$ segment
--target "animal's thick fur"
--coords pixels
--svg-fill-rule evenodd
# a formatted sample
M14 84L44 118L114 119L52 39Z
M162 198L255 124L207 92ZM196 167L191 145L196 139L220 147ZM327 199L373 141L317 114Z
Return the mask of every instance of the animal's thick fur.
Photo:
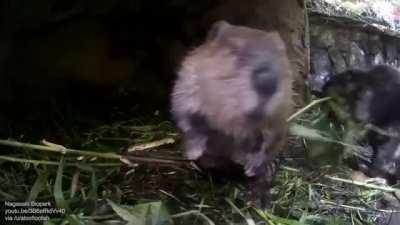
M396 69L386 65L377 65L368 70L348 70L331 78L326 84L324 88L324 92L330 95L336 95L346 100L348 108L355 119L361 122L371 124L379 128L390 132L394 131L398 133L400 130L400 72ZM369 175L386 177L392 180L397 177L400 177L400 142L399 138L382 134L374 130L370 130L368 134L368 140L373 149L372 163L370 165Z
M278 33L274 32L267 32L247 27L232 25L221 20L213 25L204 44L193 50L183 61L172 94L172 112L179 128L183 132L187 157L192 160L197 160L201 167L208 169L226 169L227 165L235 164L243 167L247 177L257 177L267 176L267 165L281 149L286 140L287 126L286 120L292 108L291 72L285 46Z

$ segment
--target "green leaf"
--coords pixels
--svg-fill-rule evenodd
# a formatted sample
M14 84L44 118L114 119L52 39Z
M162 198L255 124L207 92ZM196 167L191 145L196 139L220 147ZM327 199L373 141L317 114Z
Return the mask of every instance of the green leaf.
M122 218L127 221L129 225L172 225L173 223L171 216L167 210L161 202L157 202L138 204L133 207L123 206L118 205L109 200L108 202L116 213Z
M332 216L334 217L330 217L328 220L328 221L327 225L345 225L346 223L343 219L337 216Z
M55 223L50 220L46 220L48 221L44 221L43 225L57 225Z
M275 216L259 209L254 208L257 214L269 224L289 225L305 225L307 224L298 221Z
M131 212L132 208L130 208L126 206L121 206L115 203L110 200L107 200L107 201L114 211L124 220L129 222L129 224L144 225L145 225L145 223L144 218L141 218Z
M62 188L62 179L63 173L64 157L62 157L60 161L59 168L58 166L57 174L55 182L53 189L53 193L55 200L56 205L58 208L62 208L68 210L68 203L64 197L63 191Z
M28 202L36 200L36 199L40 192L44 190L46 187L47 176L43 173L39 173L37 178L34 184L31 189L29 196L27 199Z
M66 218L66 219L70 224L71 225L84 225L85 223L79 219L76 215L68 215Z
M85 208L90 212L96 209L97 202L98 196L97 194L98 190L98 184L94 170L92 173L91 180L90 190L89 190L85 204L86 206Z
M93 172L91 178L91 188L88 194L88 199L95 201L97 200L98 183L97 182L95 174L95 172Z
M1 196L0 198L3 200L9 200L13 201L17 200L17 196L16 198L14 195L4 192L0 190L0 196Z
M323 135L320 131L316 129L310 128L297 124L294 124L290 126L289 132L294 135L306 138L313 140L329 142L329 141L333 141Z
M146 225L164 225L173 224L170 214L161 202L152 202L154 203L149 203L139 204L134 207L133 210L140 214L145 216L146 220Z
M330 128L329 122L325 116L319 118L317 123L313 125L313 128L309 128L301 125L295 124L290 127L290 132L295 135L303 137L308 139L307 150L307 157L309 161L316 162L313 166L327 165L325 164L333 165L340 164L342 156L342 151L343 147L339 145L345 145L345 143L335 140L336 136L335 130Z

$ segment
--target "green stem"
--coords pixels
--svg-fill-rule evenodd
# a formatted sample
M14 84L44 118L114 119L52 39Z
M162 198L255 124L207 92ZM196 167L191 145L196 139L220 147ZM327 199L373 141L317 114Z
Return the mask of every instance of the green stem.
M65 148L61 146L56 145L48 146L38 145L7 140L0 140L0 145L10 146L13 147L25 149L29 149L41 151L46 151L55 153L66 154L74 154L78 155L96 157L100 158L115 159L125 162L126 160L145 163L168 164L177 164L186 165L191 162L188 160L184 160L162 159L145 157L135 156L125 156L113 153L107 152L109 153L100 153L92 151L85 151Z
M88 156L103 158L116 159L120 159L121 157L120 155L113 153L100 153L88 151L84 151L72 149L62 148L54 146L48 146L38 145L7 140L0 140L0 145L2 145L20 148L27 149L31 149L35 150L52 152L57 153L66 154L68 153L81 155Z
M0 159L3 160L14 162L27 163L35 164L39 164L50 165L59 166L59 162L50 161L40 160L24 159L0 155ZM119 166L122 164L120 163L90 163L89 166L106 167L110 167ZM63 165L70 166L75 166L78 164L74 163L66 163Z
M298 111L290 116L287 120L287 122L289 122L293 120L295 118L311 108L316 105L329 100L332 98L330 97L327 97L319 99L313 101L309 104Z

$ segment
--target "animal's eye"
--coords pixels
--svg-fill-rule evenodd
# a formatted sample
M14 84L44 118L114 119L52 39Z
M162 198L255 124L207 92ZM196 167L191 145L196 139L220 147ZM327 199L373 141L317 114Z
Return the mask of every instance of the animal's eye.
M262 95L260 96L268 97L272 95L277 91L278 87L278 81L277 74L272 71L271 67L267 65L262 65L264 66L258 67L253 70L252 77L252 82L254 87L258 94Z
M255 69L254 69L253 73L256 77L258 75L256 74L267 73L270 71L270 67L268 65L264 65L260 67L259 67Z

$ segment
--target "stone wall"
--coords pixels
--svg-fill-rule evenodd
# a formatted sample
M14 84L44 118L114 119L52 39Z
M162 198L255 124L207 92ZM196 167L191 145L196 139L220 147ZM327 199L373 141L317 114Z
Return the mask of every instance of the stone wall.
M310 71L313 82L311 88L318 91L322 83L328 76L342 72L347 69L354 68L366 68L372 65L381 64L389 64L398 67L400 66L400 38L387 35L382 32L363 29L363 26L351 26L348 22L328 21L321 16L310 15L310 41L311 45L310 54L311 69Z

